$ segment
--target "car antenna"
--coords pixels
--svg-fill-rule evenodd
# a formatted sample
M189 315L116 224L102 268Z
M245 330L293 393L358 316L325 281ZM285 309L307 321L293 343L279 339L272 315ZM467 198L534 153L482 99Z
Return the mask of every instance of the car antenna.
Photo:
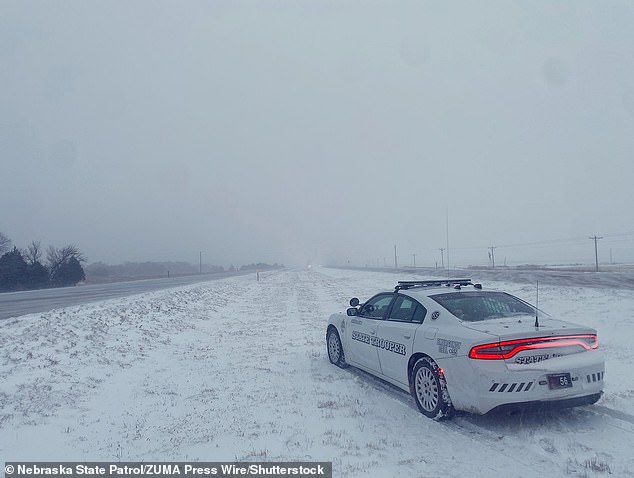
M539 308L538 310L539 302L538 304L539 298L539 283L537 279L536 284L536 311L535 322L534 326L539 329L539 316L538 318L539 312Z

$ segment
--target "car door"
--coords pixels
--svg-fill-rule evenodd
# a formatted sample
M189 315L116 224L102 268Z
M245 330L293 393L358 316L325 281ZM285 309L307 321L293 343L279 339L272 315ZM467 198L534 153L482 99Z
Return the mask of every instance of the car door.
M407 368L409 358L412 354L412 348L416 331L423 321L427 311L422 305L412 298L404 295L397 295L385 320L380 323L377 333L379 339L377 350L382 374L405 385L408 385L408 375Z
M383 293L373 297L363 304L357 315L350 318L346 332L348 350L346 352L346 357L351 363L359 365L373 371L380 373L378 354L376 344L378 326L383 321L394 295L393 293Z

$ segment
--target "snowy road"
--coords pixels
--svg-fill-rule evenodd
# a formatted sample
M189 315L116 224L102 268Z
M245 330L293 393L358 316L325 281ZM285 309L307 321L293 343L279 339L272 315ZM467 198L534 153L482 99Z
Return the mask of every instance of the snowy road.
M277 272L259 283L245 276L62 309L0 322L0 461L37 460L207 461L252 460L286 461L291 460L333 461L334 477L400 477L407 476L490 477L493 473L525 477L634 476L634 375L630 370L634 359L634 290L548 286L540 290L540 305L555 315L599 328L600 344L606 355L606 393L597 406L538 414L484 416L459 415L451 422L434 422L421 415L409 395L356 369L341 370L328 363L323 339L328 314L343 309L353 294L365 299L378 289L393 287L394 274L321 269ZM533 293L529 285L491 282L484 286L504 288L530 301Z
M242 273L227 272L210 274L182 276L167 278L159 278L96 284L91 284L69 287L0 293L0 320L22 315L48 311L57 308L65 307L102 300L132 295L207 281L220 279Z

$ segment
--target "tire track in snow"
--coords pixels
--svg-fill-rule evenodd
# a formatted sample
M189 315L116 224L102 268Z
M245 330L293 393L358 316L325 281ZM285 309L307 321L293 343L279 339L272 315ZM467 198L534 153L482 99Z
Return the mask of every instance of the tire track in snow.
M604 414L616 419L634 424L634 416L630 414L613 409L600 405L596 405L592 408L596 411ZM634 433L634 430L631 432Z

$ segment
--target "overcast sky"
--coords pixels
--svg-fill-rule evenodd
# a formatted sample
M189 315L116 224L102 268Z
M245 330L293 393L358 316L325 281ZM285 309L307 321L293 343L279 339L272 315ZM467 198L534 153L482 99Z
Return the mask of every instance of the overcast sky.
M0 230L20 248L37 239L46 246L76 243L92 262L183 260L196 263L202 250L204 262L223 265L260 261L289 263L392 263L395 243L402 264L435 265L446 242L447 216L452 260L462 264L487 263L488 246L496 246L497 261L594 260L593 234L606 236L599 242L601 259L634 260L634 3L627 1L434 2L338 1L16 1L0 0Z

